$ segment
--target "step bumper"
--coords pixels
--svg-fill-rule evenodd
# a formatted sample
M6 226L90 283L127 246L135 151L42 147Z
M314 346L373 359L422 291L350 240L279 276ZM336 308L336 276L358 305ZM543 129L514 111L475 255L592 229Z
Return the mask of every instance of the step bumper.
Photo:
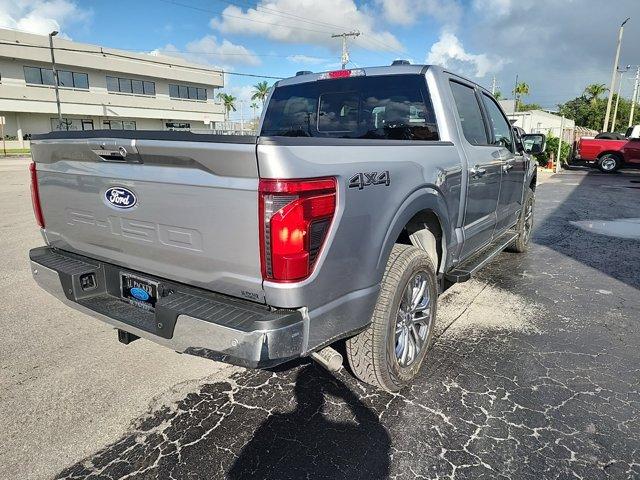
M32 275L40 287L67 305L117 328L180 352L250 368L268 368L302 356L304 349L304 331L303 310L271 310L265 306L190 287L49 247L40 247L29 251ZM158 300L154 311L150 312L125 302L119 295L119 279L121 273L137 274L158 282L163 293ZM82 289L80 278L89 273L95 274L96 286L88 291Z

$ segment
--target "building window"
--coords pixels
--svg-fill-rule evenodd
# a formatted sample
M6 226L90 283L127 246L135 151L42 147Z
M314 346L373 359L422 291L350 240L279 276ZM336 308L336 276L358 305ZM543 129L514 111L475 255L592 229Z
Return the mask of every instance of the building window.
M198 100L205 101L207 100L207 96L206 89L192 86L169 84L169 94L171 98L180 99Z
M132 93L132 83L131 79L118 78L119 84L119 91L123 93Z
M60 87L82 89L86 90L89 89L88 75L85 73L74 72L63 70L58 70L58 83ZM25 80L27 84L36 85L54 85L54 77L52 69L41 68L37 67L29 67L25 66L24 69Z
M74 131L89 130L93 130L93 120L91 119L67 118L63 118L62 123L59 122L61 121L56 117L51 119L51 125L52 131Z
M192 128L191 127L190 123L184 122L167 122L166 121L165 126L167 130L176 131L188 131Z
M103 120L103 128L111 130L136 130L136 122L129 120Z
M143 84L143 89L145 94L147 95L151 95L155 96L156 93L155 88L155 83L150 81L144 81Z
M110 92L125 93L130 94L155 96L155 83L150 81L144 81L140 80L108 76L106 77L107 83L107 90Z
M74 87L76 88L85 89L89 89L88 76L89 75L81 73L75 72L73 72L73 79Z

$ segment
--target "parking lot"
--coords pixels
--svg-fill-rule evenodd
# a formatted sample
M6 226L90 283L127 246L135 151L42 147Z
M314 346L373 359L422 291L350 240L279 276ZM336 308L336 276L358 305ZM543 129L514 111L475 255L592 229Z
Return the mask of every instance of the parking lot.
M537 190L536 221L532 247L526 255L504 253L471 281L452 287L441 299L436 340L420 379L399 395L384 394L355 381L345 368L334 376L306 360L270 371L250 371L176 353L142 340L127 346L119 344L114 330L60 304L34 285L27 262L27 250L43 243L31 211L26 159L0 159L0 278L2 330L0 334L0 478L38 479L43 478L318 478L640 478L640 172L626 171L611 176L585 169L544 176Z

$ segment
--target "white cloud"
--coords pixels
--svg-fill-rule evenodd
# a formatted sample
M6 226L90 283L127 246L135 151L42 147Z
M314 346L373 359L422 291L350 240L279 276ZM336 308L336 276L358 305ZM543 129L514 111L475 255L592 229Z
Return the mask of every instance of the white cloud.
M90 11L81 9L74 1L68 0L0 0L0 27L18 30L45 35L54 30L61 31L61 36L68 38L63 30L67 25L86 21L90 16Z
M502 16L507 15L510 13L512 5L512 0L473 0L473 7L474 9L482 12L486 15L497 15Z
M241 45L232 43L224 38L220 43L214 35L207 35L199 39L187 43L184 50L180 50L175 45L169 44L162 48L153 51L152 53L181 57L192 62L210 65L216 65L222 68L227 69L235 65L244 65L255 66L261 63L260 59L250 50Z
M498 57L490 57L485 54L475 54L467 52L462 43L453 32L444 31L437 42L432 45L430 50L427 55L426 62L430 64L434 64L455 69L463 73L472 75L476 77L483 77L488 73L493 73L499 71L506 62Z
M386 20L392 23L403 25L409 25L413 24L419 20L421 15L428 15L445 24L453 24L458 22L462 14L462 10L460 4L455 0L376 0Z
M319 64L327 60L324 58L309 56L301 54L296 54L298 55L293 55L287 56L287 60L293 63L306 64L310 65L315 64Z
M225 33L248 34L265 37L271 40L288 43L308 43L327 46L333 49L339 48L339 39L331 38L331 34L355 30L363 34L350 43L369 50L403 50L402 46L398 39L391 33L376 27L374 16L366 10L359 8L353 0L325 0L321 2L314 0L261 0L256 7L244 10L234 5L226 7L222 15L211 20L211 27ZM300 18L311 19L313 24ZM300 12L295 14L282 12Z

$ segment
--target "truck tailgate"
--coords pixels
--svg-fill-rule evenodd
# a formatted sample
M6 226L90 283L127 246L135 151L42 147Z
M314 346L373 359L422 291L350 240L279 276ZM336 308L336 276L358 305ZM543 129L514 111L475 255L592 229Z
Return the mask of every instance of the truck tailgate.
M159 135L173 132L158 132L157 139L147 132L125 132L127 138L88 137L74 138L45 138L34 140L31 148L37 171L40 196L45 222L45 234L51 246L88 256L128 268L230 295L264 301L260 265L257 198L258 180L255 139L251 137L224 138L217 142L212 135L210 141L177 140L175 135ZM113 187L126 197L125 202L113 201Z

